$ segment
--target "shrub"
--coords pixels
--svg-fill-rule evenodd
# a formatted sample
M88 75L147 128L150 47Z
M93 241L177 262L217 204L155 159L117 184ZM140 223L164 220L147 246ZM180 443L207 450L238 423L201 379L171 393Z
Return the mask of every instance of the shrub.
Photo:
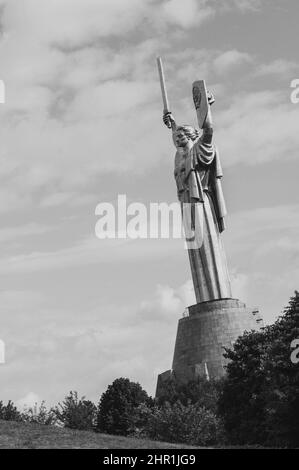
M57 406L54 410L55 415L57 420L59 421L67 428L82 430L90 430L94 429L96 421L96 407L91 401L87 400L83 397L79 400L77 391L71 391L68 396L66 396L64 401Z
M109 434L127 435L135 431L137 407L142 403L149 403L150 400L147 394L142 388L139 383L132 382L126 378L118 378L112 383L102 395L98 407L98 414L97 429L102 432L105 432Z
M215 413L209 410L197 403L188 402L186 406L179 401L173 404L167 402L160 406L156 405L152 408L143 405L139 409L140 417L139 421L143 423L143 426L139 433L139 437L146 437L151 439L175 443L184 443L199 446L206 446L220 444L223 440L223 432L221 424Z
M48 425L53 425L57 423L57 417L54 409L47 410L44 400L39 407L37 403L32 407L25 408L22 414L22 421L27 422Z
M158 405L162 405L167 402L173 404L179 401L184 405L190 403L194 404L197 403L200 407L204 407L214 412L217 410L217 403L221 386L221 380L208 380L204 377L199 377L186 383L179 382L173 377L172 377L164 382L162 391L156 401Z
M0 419L8 421L21 421L22 419L21 414L17 409L13 402L10 399L7 404L8 405L4 405L2 401L0 403Z

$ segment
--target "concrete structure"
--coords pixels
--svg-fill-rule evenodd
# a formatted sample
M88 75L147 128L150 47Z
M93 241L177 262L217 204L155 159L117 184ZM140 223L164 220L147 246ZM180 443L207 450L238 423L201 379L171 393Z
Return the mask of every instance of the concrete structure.
M199 376L204 376L209 379L222 377L225 373L225 366L228 362L223 356L224 348L231 348L238 337L246 331L259 330L263 325L263 321L257 309L248 308L245 304L236 299L221 299L201 303L193 305L188 308L188 314L179 320L174 355L172 369L160 374L158 378L156 396L159 396L164 381L173 376L180 382L186 382Z

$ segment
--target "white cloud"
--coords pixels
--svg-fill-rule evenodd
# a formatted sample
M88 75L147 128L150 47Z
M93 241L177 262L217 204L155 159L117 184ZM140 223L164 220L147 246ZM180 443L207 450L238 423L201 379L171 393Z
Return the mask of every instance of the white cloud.
M221 9L226 10L230 10L234 9L239 10L243 12L250 11L256 11L256 12L260 10L262 5L262 0L222 0L220 5L219 5ZM219 3L218 0L214 0L214 4L216 5Z
M256 71L256 76L263 76L272 75L285 78L295 76L298 70L298 65L296 62L290 61L283 59L276 59L274 61L260 65Z
M229 231L226 235L225 245L227 250L229 263L232 273L233 295L244 301L250 306L258 306L267 323L272 322L280 313L295 289L298 289L299 233L299 204L260 208L236 213L229 216Z
M150 101L158 84L147 81L110 80L92 89L83 89L75 98L67 111L66 120L72 121L83 120L97 120L120 116L129 115L130 121L132 117L131 113L134 109L136 113L139 106L143 106ZM104 122L99 124L104 126Z
M246 303L252 301L250 298L248 290L248 285L249 281L248 274L241 273L234 271L230 273L231 286L232 290L233 298L236 298Z
M163 318L167 320L170 316L182 314L187 305L184 305L186 287L185 285L180 288L176 290L169 286L158 285L156 289L155 295L149 300L144 300L141 304L141 312L142 318L152 319L156 320L158 319L162 320Z
M165 18L166 20L184 28L187 28L191 26L199 26L201 22L206 20L213 15L214 11L209 7L205 1L191 0L184 0L183 2L180 0L166 0L168 1L163 3L163 7Z
M229 50L224 52L217 56L214 60L214 68L216 72L220 75L228 73L232 69L245 63L250 63L252 60L251 56L247 53L236 50Z
M47 251L30 251L29 253L2 257L0 265L0 272L13 273L25 273L70 268L76 266L81 266L102 263L118 263L120 260L128 262L137 262L143 261L148 258L159 257L168 257L174 250L183 249L183 241L179 239L162 240L140 239L133 240L129 239L110 239L100 240L95 237L87 237L69 246L57 250Z
M45 43L51 42L56 43L62 43L69 47L74 47L85 42L89 42L108 35L121 35L131 30L143 16L147 6L150 1L126 0L78 0L54 0L45 3L38 0L24 0L21 5L17 0L10 0L6 4L3 21L8 32L17 33L21 35L27 35L31 38L36 38Z
M297 124L299 116L299 108L291 104L287 95L274 91L262 91L260 92L252 92L235 95L226 109L217 114L217 140L217 144L221 152L223 162L227 165L233 165L240 162L246 165L254 165L281 158L286 159L297 158L297 149L299 145L299 135L297 131Z
M175 88L197 73L199 62L201 73L213 76L214 67L223 72L249 61L248 55L234 49L227 52L196 50L190 55L187 48L171 54L171 43L180 44L173 31L166 28L174 21L183 23L187 26L209 11L205 2L199 4L190 0L190 5L174 0L163 3L172 13L162 15L166 25L159 38L145 34L139 45L131 43L114 47L108 42L95 41L95 36L109 34L106 24L119 36L135 28L149 12L155 17L145 25L152 33L157 17L161 16L161 10L151 2L101 1L89 0L85 2L77 0L51 3L44 6L41 1L31 0L22 3L22 9L15 0L7 4L2 24L7 33L0 46L0 58L7 83L7 102L1 116L0 136L2 145L0 151L0 173L7 176L1 190L0 208L2 212L31 207L39 202L45 207L59 207L74 201L82 204L83 199L77 196L88 190L97 177L108 172L139 174L157 166L172 147L161 123L160 93L155 62L155 53L168 50L170 71L175 73L176 81L169 80L169 86L173 85L176 109L185 111L182 95ZM252 122L252 114L238 124L234 118L234 108L227 112L236 127L224 129L232 132L229 141L220 128L219 139L220 147L229 151L228 161L232 164L239 155L239 143L244 141L245 130ZM272 143L267 147L267 139L272 139L272 129L267 121L263 136L255 142L254 153L258 144L270 149L265 158L272 158ZM281 139L287 140L292 131L289 125ZM296 136L290 144L290 154L297 143ZM237 139L235 149L229 144ZM113 26L115 22L120 22L120 27ZM215 83L216 91L222 85ZM78 44L72 43L74 37ZM92 199L86 198L86 204Z
M26 329L15 316L13 309L7 320L9 334L6 341L8 349L7 362L3 374L3 380L8 381L9 385L3 396L17 401L17 405L22 409L24 405L31 406L45 398L48 403L53 404L62 398L71 389L80 390L84 387L84 394L97 401L104 388L117 377L127 376L132 380L138 380L150 393L154 392L158 372L171 366L177 321L183 313L182 292L186 290L184 284L177 289L167 286L157 286L155 292L144 302L132 302L124 307L110 301L108 305L90 309L84 309L84 315L77 315L69 308L62 313L59 309L47 309L41 304L32 302L27 304L35 318L34 327ZM25 393L24 397L20 399L16 396L16 382L18 393ZM23 381L17 382L21 371L27 371L21 376ZM36 391L29 393L30 388Z
M42 235L56 229L50 226L45 226L35 223L28 224L19 226L17 225L12 227L8 227L0 229L0 243L9 242L18 238L29 237L37 235Z
M299 249L298 239L299 231L299 208L298 204L293 204L268 207L263 207L246 211L238 212L230 216L230 235L227 241L230 245L230 249L237 253L242 249L251 253L251 260L257 253L260 258L262 251L268 254L271 246L273 251L281 252L282 247L286 248L291 244L293 253L295 253L297 248ZM289 239L291 243L285 243L285 239Z
M23 412L24 408L29 408L34 407L37 403L37 405L41 403L42 400L40 398L36 393L32 392L28 392L24 397L16 401L16 405L19 410Z

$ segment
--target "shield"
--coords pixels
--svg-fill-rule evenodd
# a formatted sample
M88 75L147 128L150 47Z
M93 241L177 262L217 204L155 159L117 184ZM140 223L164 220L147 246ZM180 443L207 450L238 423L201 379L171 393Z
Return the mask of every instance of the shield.
M195 107L197 114L198 124L200 129L202 129L208 112L208 105L207 92L205 82L204 80L198 80L193 83L192 87L193 99Z

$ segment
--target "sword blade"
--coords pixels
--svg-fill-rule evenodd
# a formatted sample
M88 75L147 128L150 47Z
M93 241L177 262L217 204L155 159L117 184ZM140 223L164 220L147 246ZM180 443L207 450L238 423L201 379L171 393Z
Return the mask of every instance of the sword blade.
M157 57L158 72L159 72L160 83L162 95L163 102L164 108L164 112L169 112L169 105L168 100L164 74L162 61L161 57Z

